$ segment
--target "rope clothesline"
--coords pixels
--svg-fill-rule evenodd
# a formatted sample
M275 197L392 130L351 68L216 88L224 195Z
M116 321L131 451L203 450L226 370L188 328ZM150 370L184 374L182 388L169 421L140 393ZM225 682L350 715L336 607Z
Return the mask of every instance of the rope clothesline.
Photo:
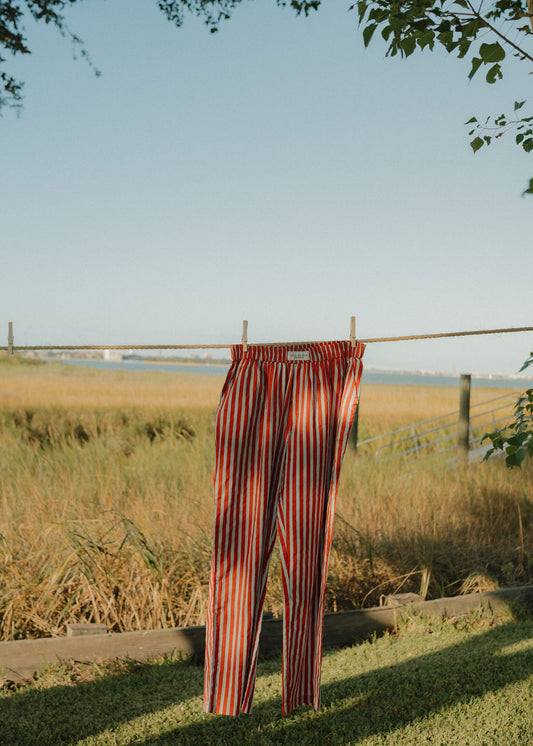
M231 349L235 344L225 344L153 345L136 345L132 344L124 345L28 345L21 346L12 344L8 346L0 346L0 350L5 351L82 350L180 350L203 349ZM520 327L504 328L484 330L449 332L429 334L416 334L408 335L357 339L357 342L366 344L375 343L431 339L493 334L513 333L533 331L533 325ZM310 342L280 342L276 343L259 343L263 346L288 346L310 344ZM248 343L249 346L254 346L254 343Z

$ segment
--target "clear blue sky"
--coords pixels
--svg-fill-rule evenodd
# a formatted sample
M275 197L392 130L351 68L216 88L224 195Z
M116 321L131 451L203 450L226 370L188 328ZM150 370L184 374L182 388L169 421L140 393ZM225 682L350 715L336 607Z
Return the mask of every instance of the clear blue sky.
M348 2L329 3L305 20L275 5L274 0L243 4L215 35L190 15L181 29L172 26L151 0L93 0L68 10L69 27L81 36L102 76L97 78L83 59L73 60L71 44L52 28L27 25L31 55L9 65L26 82L24 107L19 118L7 110L0 122L0 257L1 263L0 326L14 321L17 344L159 344L239 342L243 318L248 319L250 342L348 338L350 315L356 315L359 337L533 325L531 277L533 198L519 196L533 173L533 160L513 145L513 137L473 156L464 123L471 116L508 111L531 92L528 71L519 64L496 86L467 78L468 65L440 53L388 60L379 41L366 51ZM533 347L533 334L369 345L366 364L384 368L514 373Z

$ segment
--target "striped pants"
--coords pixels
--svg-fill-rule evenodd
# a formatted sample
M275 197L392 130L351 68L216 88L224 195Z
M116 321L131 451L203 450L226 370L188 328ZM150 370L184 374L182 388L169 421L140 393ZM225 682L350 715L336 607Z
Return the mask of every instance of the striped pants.
M351 346L349 341L282 346L250 346L245 354L239 345L232 349L232 364L223 388L216 420L215 513L214 547L210 579L205 662L204 711L229 715L251 712L256 673L258 647L269 562L278 533L279 537L284 595L283 644L283 714L302 704L320 707L321 646L326 582L340 469L356 407L361 376L364 345Z

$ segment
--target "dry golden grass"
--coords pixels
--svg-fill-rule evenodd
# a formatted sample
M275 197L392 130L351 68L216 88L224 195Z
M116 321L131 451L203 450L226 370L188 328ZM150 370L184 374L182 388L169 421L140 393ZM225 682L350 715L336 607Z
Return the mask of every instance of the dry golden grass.
M0 365L0 407L14 407L33 408L37 407L90 408L113 407L181 408L207 410L214 410L217 405L224 376L199 375L184 373L134 372L119 370L105 370L88 367L80 367L57 364L43 366L16 366Z
M112 371L54 365L29 367L0 365L0 639L63 634L66 622L97 621L119 630L199 624L205 621L212 524L213 421L223 376ZM501 463L477 465L463 472L442 464L421 463L415 468L377 462L373 457L348 450L343 467L327 594L328 611L378 603L381 594L412 589L430 597L533 580L533 497L531 468L509 473ZM455 410L458 392L451 388L364 385L359 426L376 433ZM280 615L283 605L279 563L274 556L266 607ZM474 391L474 402L499 393Z
M224 379L223 375L203 375L184 373L134 372L50 364L45 366L14 366L0 365L0 407L76 407L93 408L110 407L117 408L128 407L179 408L209 410L215 411ZM454 388L423 386L369 384L365 382L362 389L360 412L362 421L373 421L385 430L455 411L458 407L458 391ZM509 392L507 390L473 388L472 405Z
M363 382L360 400L360 438L371 437L377 432L384 433L415 423L457 412L459 405L459 388L427 386L370 384ZM509 389L483 388L473 387L471 393L471 405L473 414L477 405L503 395L511 394ZM508 401L508 414L512 414L512 400Z
M391 462L376 466L372 458L354 458L348 453L344 463L337 509L337 520L330 577L337 577L330 585L330 593L339 595L341 608L362 604L378 604L381 595L399 591L413 591L430 598L533 581L533 472L530 465L521 472L509 472L501 461L472 465L465 469L441 462L422 461L407 470L404 464Z

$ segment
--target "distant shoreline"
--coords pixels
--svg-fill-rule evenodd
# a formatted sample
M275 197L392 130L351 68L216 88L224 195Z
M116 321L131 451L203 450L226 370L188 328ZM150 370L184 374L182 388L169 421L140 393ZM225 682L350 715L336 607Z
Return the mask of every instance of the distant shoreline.
M135 362L151 364L198 365L231 365L231 358L221 358L194 356L187 357L173 356L160 357L158 356L143 356L134 354L132 355L124 355L121 362Z
M177 366L215 368L230 367L231 359L217 359L195 358L191 359L175 357L169 358L161 358L138 356L127 357L114 360L107 360L100 358L83 358L75 356L71 357L48 356L40 358L46 362L60 362L70 364L94 366L101 363L103 368L113 365L123 365L128 367L134 364L157 366ZM383 369L372 366L365 366L364 371L367 376L388 376L401 378L406 377L453 379L459 379L461 374L453 372L424 370L403 370ZM471 373L472 380L494 381L499 382L504 381L528 384L533 382L533 375L490 373Z
M119 361L114 361L71 359L64 358L53 362L79 367L83 366L108 370L122 370L132 372L154 372L159 371L173 374L181 372L188 375L208 375L225 376L230 367L231 361L222 362L210 360L201 362L192 360L144 360L134 359ZM417 371L384 371L368 368L363 370L363 382L370 384L378 384L446 387L455 388L459 386L460 374L448 374ZM472 386L478 388L493 388L521 390L531 387L533 379L520 377L472 374Z
M411 376L451 378L460 378L460 373L441 371L417 370L400 370L382 369L371 366L367 366L364 370L368 373L381 375L402 376ZM533 375L493 373L470 373L472 379L495 380L502 380L524 382L533 382Z

